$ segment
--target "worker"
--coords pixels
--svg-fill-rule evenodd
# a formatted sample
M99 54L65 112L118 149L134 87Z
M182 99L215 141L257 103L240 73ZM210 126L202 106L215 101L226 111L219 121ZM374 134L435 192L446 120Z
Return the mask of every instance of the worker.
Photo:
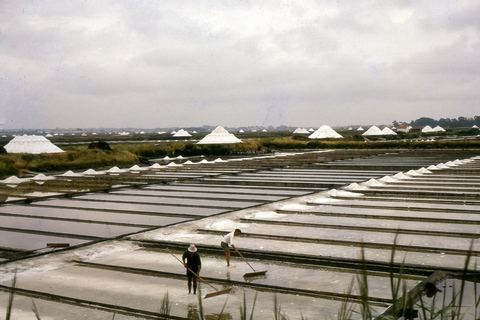
M238 249L235 247L234 242L234 238L242 233L240 229L235 229L235 230L227 234L223 239L221 243L221 247L223 250L225 254L227 263L227 267L230 267L230 252L229 248L232 247L238 254Z
M201 268L201 261L200 256L197 252L197 247L192 243L187 250L183 253L182 260L184 265L186 269L186 273L188 280L188 293L191 294L192 282L193 284L193 293L196 294L197 284L197 275L199 275Z

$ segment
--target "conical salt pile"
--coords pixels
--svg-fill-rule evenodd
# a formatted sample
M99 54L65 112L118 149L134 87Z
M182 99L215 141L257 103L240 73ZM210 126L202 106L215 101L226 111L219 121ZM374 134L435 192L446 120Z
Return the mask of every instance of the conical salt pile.
M52 143L46 138L43 136L30 135L32 136L25 135L14 137L8 144L4 146L5 150L9 153L26 153L30 154L53 153L60 153L64 151L59 148Z
M219 126L218 127L214 129L211 133L207 135L196 144L224 144L241 143L242 141L226 130L223 127Z
M344 138L329 126L327 125L322 125L321 127L311 134L308 138L311 139L317 139L336 138Z

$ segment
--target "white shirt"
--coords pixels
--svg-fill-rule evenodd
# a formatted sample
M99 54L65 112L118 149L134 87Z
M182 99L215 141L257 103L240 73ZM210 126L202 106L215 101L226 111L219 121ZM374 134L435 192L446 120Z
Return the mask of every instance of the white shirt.
M224 242L231 246L232 244L233 246L233 241L235 236L234 235L234 231L229 233L224 237L223 242Z

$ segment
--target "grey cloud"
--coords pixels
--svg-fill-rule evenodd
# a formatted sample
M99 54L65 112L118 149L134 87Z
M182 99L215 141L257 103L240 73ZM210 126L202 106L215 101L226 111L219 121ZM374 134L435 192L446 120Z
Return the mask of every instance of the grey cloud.
M418 1L307 2L267 1L257 4L251 2L219 3L208 1L147 1L127 2L70 1L60 4L56 1L24 3L11 0L5 2L7 10L0 12L0 57L3 81L0 122L5 122L4 127L57 127L134 126L141 127L219 125L229 126L281 124L318 127L324 123L332 126L358 123L385 124L394 120L407 121L422 116L456 117L477 115L472 101L478 101L478 22L473 18L479 7L463 1L453 4ZM31 111L36 116L26 119L18 115Z

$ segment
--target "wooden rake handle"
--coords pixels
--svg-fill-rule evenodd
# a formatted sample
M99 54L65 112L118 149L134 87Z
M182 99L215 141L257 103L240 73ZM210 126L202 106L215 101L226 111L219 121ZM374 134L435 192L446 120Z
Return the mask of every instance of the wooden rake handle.
M253 271L256 272L256 271L248 262L243 256L237 248L238 255L239 254L242 258Z
M187 266L186 268L195 275L195 276L208 285L216 291L218 291L218 289L217 289L205 280L202 278L200 276ZM175 256L172 252L169 252L171 255L183 265L184 265L183 261L182 261Z

